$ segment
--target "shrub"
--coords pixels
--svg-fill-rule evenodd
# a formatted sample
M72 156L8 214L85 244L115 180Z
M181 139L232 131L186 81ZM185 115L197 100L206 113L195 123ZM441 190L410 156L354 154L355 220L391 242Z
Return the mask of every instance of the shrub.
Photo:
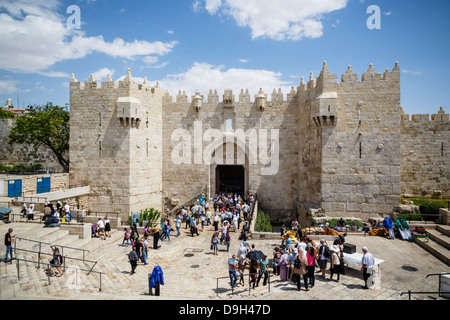
M272 227L269 216L265 214L262 210L258 210L258 215L255 224L255 231L260 232L272 232Z
M426 221L434 221L437 217L438 219L439 211L440 207L441 209L441 205L438 204L433 202L425 202L419 206L419 210L422 215L423 215L423 219Z
M364 224L362 222L358 221L348 220L344 220L345 225L352 226L353 224L358 227L363 227ZM340 219L332 219L326 222L330 223L329 224L329 227L332 228L334 228L339 220Z
M153 208L148 208L140 211L140 220L138 221L148 221L148 223L150 227L154 227L157 225L157 221L159 221L161 214L159 211Z

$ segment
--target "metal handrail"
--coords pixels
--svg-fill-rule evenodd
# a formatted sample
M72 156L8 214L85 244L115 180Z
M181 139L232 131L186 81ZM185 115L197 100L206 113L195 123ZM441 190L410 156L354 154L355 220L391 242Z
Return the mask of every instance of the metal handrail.
M99 291L102 291L102 285L101 276L105 274L104 272L89 270L84 269L80 268L70 267L65 267L65 269L70 269L83 271L87 271L88 273L88 275L92 272L99 274L100 277L99 282ZM35 263L40 263L32 260L28 260L19 258L12 259L17 261L17 272L18 280L20 280L19 263L19 261ZM48 273L48 283L50 286L50 276ZM41 263L43 264L49 266L51 266L51 264L47 263Z
M450 274L449 272L442 272L444 273L439 273L429 274L425 277L427 278L430 276L439 276L439 287L437 292L413 292L410 290L406 292L403 292L399 295L401 296L404 294L408 294L409 300L411 300L411 295L414 294L438 294L438 295L440 298L442 294L450 294L450 292L442 292L441 289L441 276Z
M216 291L217 297L219 294L219 279L230 279L230 276L224 276L222 277L217 277L216 280ZM259 276L259 271L258 273L254 273L242 274L242 276L244 276L248 275L249 293L250 295L251 291L250 278L252 275L258 274ZM269 270L265 271L268 273L268 290L270 294L270 280L273 275L273 272ZM234 294L234 287L231 288L232 294ZM239 273L239 277L241 276Z
M72 260L81 261L84 263L93 263L93 265L91 269L90 268L91 272L93 268L94 268L98 261L94 261L83 259L85 258L81 259L67 256L65 256L61 254L61 255L63 258L63 269L69 268L67 267L66 266L66 259ZM29 249L14 248L15 252L14 253L16 256L16 251L21 251L25 252L38 254L38 270L40 267L40 263L41 255L53 256L53 254L39 251L27 250Z
M39 243L39 252L40 252L42 245L42 244L51 246L53 244L35 240L18 237L16 237L16 241L14 243L14 250L16 250L17 244L17 240L22 241L27 241L37 243ZM61 254L62 256L64 252L64 248L72 250L81 251L83 252L83 262L87 261L90 262L92 262L85 259L85 252L90 252L89 250L85 249L71 247L67 246L59 245L54 245L61 248ZM69 257L71 259L75 259L77 258L73 258Z

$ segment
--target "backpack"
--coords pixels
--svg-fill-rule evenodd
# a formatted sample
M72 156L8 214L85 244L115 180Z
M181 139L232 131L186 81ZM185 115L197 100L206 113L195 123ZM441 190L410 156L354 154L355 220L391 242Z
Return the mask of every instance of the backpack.
M329 258L330 257L330 253L328 247L326 246L324 246L323 250L323 254L325 258Z
M301 265L300 259L297 257L294 261L294 268L296 269L300 269Z

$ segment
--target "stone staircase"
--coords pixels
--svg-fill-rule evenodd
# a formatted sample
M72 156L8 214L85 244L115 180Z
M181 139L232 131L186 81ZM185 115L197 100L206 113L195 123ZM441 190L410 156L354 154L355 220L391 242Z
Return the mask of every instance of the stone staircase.
M0 299L23 299L49 296L54 297L73 297L79 294L98 293L100 286L100 275L94 272L88 275L86 271L80 269L89 270L94 266L93 270L103 272L101 279L102 291L114 290L118 284L126 285L126 281L117 276L117 270L112 266L100 262L95 265L91 262L85 262L75 259L82 259L83 252L64 247L63 254L66 258L66 264L67 268L61 277L48 277L47 271L48 265L41 264L39 270L37 263L21 261L20 259L38 262L38 253L17 250L15 257L20 260L14 260L10 263L0 262ZM112 230L111 237L104 240L96 238L80 239L76 236L70 235L68 230L61 230L57 228L44 228L40 225L33 223L25 225L29 231L26 239L39 241L56 245L57 247L66 246L88 250L85 254L85 260L100 261L111 250L105 250L107 246L116 244L123 236L122 232ZM39 251L39 243L25 240L17 240L16 248L35 251ZM52 257L43 254L39 260L43 263L48 263ZM51 254L50 245L42 245L41 252ZM21 233L20 238L26 238Z
M442 225L433 225L433 227L429 227L425 226L427 233L428 231L429 236L428 241L426 238L413 236L414 241L421 247L440 260L450 266L450 226Z

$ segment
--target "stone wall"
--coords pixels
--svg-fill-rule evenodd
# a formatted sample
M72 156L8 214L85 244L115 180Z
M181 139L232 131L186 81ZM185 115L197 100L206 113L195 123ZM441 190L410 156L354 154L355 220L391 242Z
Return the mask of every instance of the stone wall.
M341 78L341 82L337 82L337 76L328 70L325 62L324 67L317 80L311 75L309 83L302 83L299 89L300 105L313 120L315 125L309 123L310 131L309 136L315 141L309 146L313 151L305 152L304 156L316 163L300 169L305 177L312 173L308 189L315 190L302 200L311 205L317 205L324 210L326 215L332 217L347 216L351 215L367 219L374 215L391 213L393 206L399 203L400 197L400 70L397 64L392 71L387 70L384 74L377 73L371 64L368 71L362 75L360 81L350 67Z
M401 189L403 195L409 195L438 198L450 198L450 126L449 115L441 107L437 114L432 114L431 119L429 114L414 115L410 116L402 112L401 131Z
M29 196L37 194L37 179L50 177L51 184L50 186L52 191L67 189L69 186L69 173L61 173L59 174L53 174L31 175L0 175L0 180L4 180L3 187L4 187L3 194L4 197L7 197L8 193L8 180L22 180L22 196Z
M253 98L244 89L238 94L226 89L221 95L212 90L206 96L199 92L190 97L180 91L175 98L159 88L133 82L130 70L125 78L117 84L109 78L100 83L91 78L82 83L72 77L70 88L71 109L70 138L70 187L88 185L92 187L91 210L97 212L120 212L124 221L130 213L153 207L163 212L180 203L184 203L202 192L216 194L216 170L218 163L243 165L246 192L258 195L259 207L275 220L282 221L314 209L329 217L354 217L366 220L391 213L400 200L401 193L418 190L440 190L442 194L448 192L449 170L448 153L445 149L448 141L448 117L439 112L432 121L424 122L417 116L411 121L405 119L400 106L400 69L397 62L394 68L381 74L372 66L360 77L349 67L338 83L336 75L331 73L325 61L320 75L316 78L311 74L307 84L303 78L298 89L292 88L285 98L280 90L274 90L271 95L261 91ZM249 135L249 140L240 140L236 138L238 132ZM262 144L263 137L269 138Z
M274 215L283 214L292 214L297 192L297 184L298 148L299 144L297 122L298 124L298 109L292 96L288 94L288 100L283 100L283 94L275 90L269 102L264 92L264 108L259 108L257 98L253 99L243 89L236 100L232 92L228 92L232 98L229 103L211 90L206 99L198 93L190 98L180 92L175 100L169 96L165 97L163 104L163 158L165 164L163 168L163 183L166 196L183 202L202 190L210 191L213 196L216 192L216 166L222 164L244 165L245 171L245 188L248 193L258 194L259 206ZM256 139L249 139L244 142L235 137L239 129L246 133L253 132ZM279 134L278 152L269 149L275 146L271 141L272 130L278 130ZM259 146L260 139L268 138L267 146L269 152ZM264 164L262 160L263 155L274 156L268 164ZM217 135L210 139L207 130L216 130ZM227 162L227 152L229 152L231 162ZM227 119L230 126L227 131ZM208 160L213 159L211 166ZM238 159L241 153L243 159ZM184 147L185 153L181 152Z
M63 170L56 157L52 151L45 147L41 146L36 149L34 145L16 144L8 145L7 139L11 130L15 124L15 119L0 119L0 164L8 166L19 165L27 165L40 164L45 168L54 168L56 172L62 172Z
M108 77L103 83L97 82L92 76L83 83L76 80L73 75L70 84L70 183L71 187L91 185L91 210L97 212L120 212L123 218L127 218L129 214L148 208L162 209L162 176L161 137L162 115L161 107L163 91L157 87L151 88L146 83L139 85L134 82L128 69L128 74L118 85Z

